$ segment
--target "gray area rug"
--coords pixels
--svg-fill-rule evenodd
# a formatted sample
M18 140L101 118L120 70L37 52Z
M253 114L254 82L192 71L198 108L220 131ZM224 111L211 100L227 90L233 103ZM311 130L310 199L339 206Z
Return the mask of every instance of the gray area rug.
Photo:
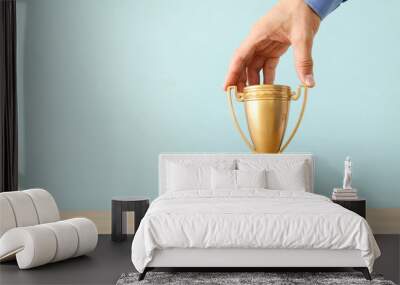
M196 284L230 285L241 284L260 284L275 285L280 284L284 285L311 284L344 285L351 284L396 285L392 281L384 280L382 276L378 275L372 275L373 281L366 280L360 272L320 272L316 273L306 272L219 272L148 272L144 280L138 281L138 273L132 273L122 274L115 285L132 285L141 284L139 285L154 284L160 285L169 284L173 285Z

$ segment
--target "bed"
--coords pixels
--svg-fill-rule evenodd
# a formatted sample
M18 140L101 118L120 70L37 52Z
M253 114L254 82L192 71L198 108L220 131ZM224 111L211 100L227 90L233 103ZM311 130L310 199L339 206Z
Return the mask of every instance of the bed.
M314 193L314 160L312 154L160 154L159 159L159 197L154 200L136 232L132 245L132 261L136 269L141 273L138 279L143 279L147 271L156 268L190 267L201 268L236 268L242 271L246 268L295 267L351 267L363 272L364 276L369 280L375 258L379 257L380 252L368 223L360 216L332 202L328 198Z

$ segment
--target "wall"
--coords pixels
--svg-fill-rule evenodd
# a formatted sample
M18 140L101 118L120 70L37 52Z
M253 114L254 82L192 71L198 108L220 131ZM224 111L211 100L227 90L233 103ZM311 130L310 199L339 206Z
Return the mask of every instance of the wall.
M251 26L275 2L263 0L243 1L125 0L18 0L18 89L20 114L20 175L23 188L40 186L50 190L63 210L109 210L111 197L115 195L145 195L154 198L157 193L157 157L160 152L243 152L247 151L231 123L225 97L221 87L231 55ZM288 152L313 152L317 159L316 192L329 195L333 187L341 185L343 161L348 153L353 159L355 185L373 208L400 208L399 173L398 161L400 157L399 108L400 31L398 14L400 3L394 0L380 1L353 1L347 2L322 23L314 49L315 68L317 87L312 90L303 125ZM293 68L291 51L282 59L278 72L277 82L296 86L298 82ZM294 106L292 120L299 109Z

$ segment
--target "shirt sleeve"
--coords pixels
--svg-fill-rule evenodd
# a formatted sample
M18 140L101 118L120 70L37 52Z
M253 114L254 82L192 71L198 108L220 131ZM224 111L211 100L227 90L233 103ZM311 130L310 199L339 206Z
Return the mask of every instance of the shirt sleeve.
M330 13L338 7L341 3L347 1L345 0L305 0L305 1L309 7L323 19Z

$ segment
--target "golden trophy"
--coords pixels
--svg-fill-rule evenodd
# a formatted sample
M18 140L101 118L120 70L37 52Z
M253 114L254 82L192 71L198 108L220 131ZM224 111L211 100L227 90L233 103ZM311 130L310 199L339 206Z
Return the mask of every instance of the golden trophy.
M292 140L296 133L301 123L304 113L307 101L307 86L299 86L296 92L292 92L289 86L281 85L252 85L244 88L243 93L239 93L236 86L230 86L227 90L228 102L233 122L241 137L252 152L259 153L282 153ZM291 100L297 101L301 95L301 89L304 89L304 94L303 101L299 116L295 125L286 142L283 143L285 133L288 121L290 105ZM244 102L245 111L249 133L252 143L247 139L239 124L232 101L232 94L233 92L238 102Z

